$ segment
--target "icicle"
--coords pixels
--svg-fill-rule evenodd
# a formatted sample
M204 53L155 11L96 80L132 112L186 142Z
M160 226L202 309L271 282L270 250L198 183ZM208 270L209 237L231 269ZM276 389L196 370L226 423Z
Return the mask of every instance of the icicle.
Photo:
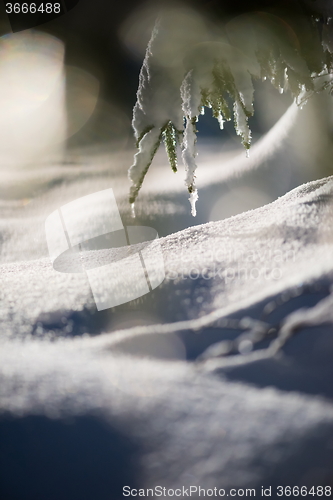
M219 113L219 115L217 117L218 122L221 130L225 129L224 128L224 122L223 117L221 113Z
M249 149L251 141L251 132L248 125L248 119L241 103L236 100L234 104L234 111L235 125L236 133L242 138L242 142L246 149Z
M246 158L249 158L250 157L250 153L249 149L246 149Z
M196 217L196 211L195 204L198 197L197 190L195 186L195 171L197 167L195 160L196 154L196 129L195 124L199 117L193 115L195 110L200 108L197 104L198 95L196 94L193 105L192 86L192 70L186 76L181 86L182 108L186 119L186 123L182 145L182 157L186 170L186 177L185 182L190 194L189 200L191 204L191 214ZM200 94L200 100L201 98L201 92Z
M197 189L196 189L190 193L189 202L190 200L191 208L191 214L194 218L195 217L197 213L196 210L196 201L199 199Z
M191 119L188 116L186 119L186 125L183 139L182 150L182 154L183 162L185 166L186 170L186 177L185 182L188 189L190 193L190 201L192 209L192 215L195 216L196 215L195 206L195 202L198 196L197 191L195 185L195 171L197 167L195 160L196 154L196 150L195 146L196 142L195 125Z
M131 216L132 218L136 218L135 207L135 203L133 203L135 202L131 203Z

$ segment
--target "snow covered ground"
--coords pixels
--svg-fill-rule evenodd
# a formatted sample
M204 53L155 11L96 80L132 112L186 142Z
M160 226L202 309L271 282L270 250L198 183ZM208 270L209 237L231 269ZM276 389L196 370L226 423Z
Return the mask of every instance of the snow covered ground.
M136 205L136 219L131 218L126 178L131 152L114 153L84 150L72 154L64 165L3 173L0 200L1 281L0 400L0 499L69 500L123 498L122 488L184 487L221 488L255 488L258 497L262 487L273 487L272 498L277 498L277 486L332 486L333 471L332 306L333 239L332 214L333 177L304 184L274 201L274 192L264 206L216 222L210 215L220 186L214 179L214 165L232 153L203 155L201 170L206 172L206 186L199 190L198 219L192 219L181 179L167 169L163 156L148 175ZM56 272L49 259L44 229L45 218L54 210L72 200L112 186L124 225L149 225L159 231L167 278L157 289L135 301L104 311L97 312L86 275ZM86 258L101 263L106 250L88 252ZM131 267L122 271L130 279Z

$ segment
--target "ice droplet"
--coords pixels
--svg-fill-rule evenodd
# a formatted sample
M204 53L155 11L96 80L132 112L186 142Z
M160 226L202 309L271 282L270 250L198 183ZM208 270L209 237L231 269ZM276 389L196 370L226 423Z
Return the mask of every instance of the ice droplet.
M250 157L250 153L249 149L246 149L246 158L249 158Z

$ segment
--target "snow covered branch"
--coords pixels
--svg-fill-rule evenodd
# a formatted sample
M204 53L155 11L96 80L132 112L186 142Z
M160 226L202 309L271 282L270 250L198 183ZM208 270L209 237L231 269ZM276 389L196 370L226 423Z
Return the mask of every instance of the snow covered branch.
M177 172L177 144L181 145L183 162L186 169L185 183L190 194L192 216L196 214L195 203L198 197L195 181L196 161L196 123L206 107L210 107L222 130L225 120L230 121L233 114L235 130L248 153L251 143L251 132L248 121L254 112L254 96L253 79L269 80L280 92L289 91L297 104L303 104L313 93L332 86L333 51L327 33L330 19L324 31L320 29L319 20L305 18L300 21L309 28L306 39L296 23L288 24L278 16L262 12L238 16L225 24L213 26L190 10L184 13L184 8L180 16L173 10L165 11L156 24L149 42L140 75L138 92L132 123L137 141L138 151L129 170L129 177L131 181L130 202L134 203L159 145L163 140L172 170ZM177 17L182 17L181 22L176 22Z

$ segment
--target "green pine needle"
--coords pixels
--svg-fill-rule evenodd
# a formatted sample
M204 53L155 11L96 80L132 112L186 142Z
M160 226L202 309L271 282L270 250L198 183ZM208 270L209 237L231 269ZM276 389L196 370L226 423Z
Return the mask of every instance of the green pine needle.
M170 120L162 130L162 134L163 140L170 165L172 169L175 174L177 171L177 142L178 132Z

